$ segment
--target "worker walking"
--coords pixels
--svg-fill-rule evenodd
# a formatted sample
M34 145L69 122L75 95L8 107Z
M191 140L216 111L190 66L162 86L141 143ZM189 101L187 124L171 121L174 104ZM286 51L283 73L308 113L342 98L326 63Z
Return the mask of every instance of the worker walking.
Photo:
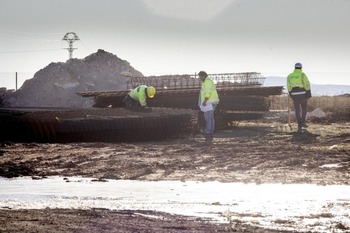
M156 91L156 89L152 86L141 85L137 87L129 93L126 96L123 102L124 102L127 108L133 107L137 107L141 106L142 107L146 107L147 105L147 98L154 98Z
M294 105L296 118L298 125L298 131L302 131L302 128L306 128L309 126L307 126L305 121L307 112L307 100L312 97L311 96L310 82L309 82L308 78L304 72L303 74L302 68L302 64L300 63L296 63L294 72L290 74L289 75L287 79L287 87L289 94L293 101Z
M199 99L199 105L200 109L204 112L204 116L206 124L204 131L206 142L210 142L213 140L213 136L215 127L215 121L214 116L215 110L219 102L219 98L215 85L213 81L208 75L205 71L200 71L198 75L202 82L202 84Z

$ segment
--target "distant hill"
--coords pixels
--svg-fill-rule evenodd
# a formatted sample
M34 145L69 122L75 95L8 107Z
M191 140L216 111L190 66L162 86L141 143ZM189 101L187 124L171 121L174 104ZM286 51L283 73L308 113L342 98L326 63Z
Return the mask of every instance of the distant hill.
M325 95L337 95L350 94L350 85L329 85L315 84L311 83L311 86L312 94L316 96ZM286 78L284 77L270 77L266 77L266 78L264 82L264 86L284 86L286 89Z

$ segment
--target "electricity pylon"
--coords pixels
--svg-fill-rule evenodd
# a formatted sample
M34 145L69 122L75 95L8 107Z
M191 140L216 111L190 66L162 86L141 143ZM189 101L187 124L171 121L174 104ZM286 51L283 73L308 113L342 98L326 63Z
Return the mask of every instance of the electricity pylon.
M72 59L73 55L73 51L78 48L73 48L73 43L78 40L80 40L78 36L77 37L76 33L72 32L69 32L65 34L62 40L67 41L69 44L69 48L64 48L67 49L69 52L69 59Z

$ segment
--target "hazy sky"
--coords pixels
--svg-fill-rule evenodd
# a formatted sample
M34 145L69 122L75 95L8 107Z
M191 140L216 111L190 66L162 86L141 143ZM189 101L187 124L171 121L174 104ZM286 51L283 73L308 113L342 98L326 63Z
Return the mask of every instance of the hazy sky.
M35 72L45 67L51 62L66 61L69 53L62 49L68 46L66 42L60 41L66 32L75 32L81 40L73 45L78 48L72 56L82 58L102 48L130 62L132 66L146 75L175 74L193 73L203 70L213 73L256 71L266 76L286 76L292 71L295 62L303 63L305 72L313 83L350 84L350 0L345 0L73 0L0 0L0 72Z

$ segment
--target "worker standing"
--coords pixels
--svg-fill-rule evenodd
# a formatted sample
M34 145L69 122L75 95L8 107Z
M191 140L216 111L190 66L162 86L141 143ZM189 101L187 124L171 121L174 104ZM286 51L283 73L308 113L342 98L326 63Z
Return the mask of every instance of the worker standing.
M307 111L307 100L312 97L311 96L310 82L309 82L308 78L304 72L303 74L302 68L302 64L300 63L296 63L294 72L290 74L289 75L287 79L287 87L289 94L293 101L294 105L296 118L298 125L298 131L302 131L302 128L307 128L306 121L305 123Z
M127 108L132 107L138 107L136 106L146 107L147 105L147 98L154 98L156 91L156 89L152 86L141 85L137 87L129 93L126 96L123 102L124 102Z
M205 71L200 71L198 75L202 82L202 84L199 99L199 105L200 109L204 112L204 116L206 124L204 131L206 142L210 142L213 140L213 136L215 127L215 121L214 116L215 110L219 102L219 98L215 85L213 81L208 75Z

